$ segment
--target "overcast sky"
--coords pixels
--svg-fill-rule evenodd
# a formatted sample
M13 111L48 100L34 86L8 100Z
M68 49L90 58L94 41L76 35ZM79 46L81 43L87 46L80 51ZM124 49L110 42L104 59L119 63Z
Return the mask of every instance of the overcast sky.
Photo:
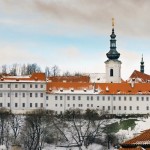
M0 65L6 64L9 65L13 63L17 63L21 64L26 63L37 63L44 70L44 66L49 66L58 65L62 72L68 71L73 72L105 73L105 65L104 63L107 59L106 54L109 50L109 43L111 31L112 30L111 21L113 16L115 19L115 30L117 42L117 51L121 53L121 57L119 58L122 62L122 78L127 79L134 70L140 70L140 63L142 54L143 54L145 63L145 73L150 74L150 31L150 0L0 0Z

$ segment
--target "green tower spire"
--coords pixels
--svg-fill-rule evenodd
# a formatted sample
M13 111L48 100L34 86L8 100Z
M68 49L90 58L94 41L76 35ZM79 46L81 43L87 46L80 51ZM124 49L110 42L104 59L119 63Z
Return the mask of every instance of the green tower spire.
M140 72L144 73L144 64L143 57L143 53L142 56L140 68Z
M117 52L116 47L116 38L115 40L116 36L114 30L114 18L112 18L112 34L109 36L111 37L110 42L110 51L105 55L109 58L108 59L112 60L117 59L120 57L120 53Z

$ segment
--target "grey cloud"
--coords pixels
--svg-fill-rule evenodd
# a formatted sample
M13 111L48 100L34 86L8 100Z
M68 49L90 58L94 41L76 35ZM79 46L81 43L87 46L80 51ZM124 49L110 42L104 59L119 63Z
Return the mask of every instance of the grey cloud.
M23 1L17 0L14 1L10 0L1 0L0 4L2 8L1 11L7 15L11 17L19 17L20 21L28 22L27 26L28 25L33 25L39 23L39 26L43 24L47 27L51 24L57 24L57 28L56 30L62 32L61 30L68 31L68 32L73 31L81 33L84 31L90 31L94 33L94 34L105 33L111 25L111 19L113 16L116 20L116 25L117 31L121 34L132 36L136 36L149 37L150 29L150 16L149 18L150 10L150 0L56 0L21 0Z

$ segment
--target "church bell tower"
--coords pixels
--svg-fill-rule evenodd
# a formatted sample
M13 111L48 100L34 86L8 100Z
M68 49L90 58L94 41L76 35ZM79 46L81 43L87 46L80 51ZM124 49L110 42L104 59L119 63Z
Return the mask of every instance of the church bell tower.
M121 66L122 62L117 59L120 57L120 53L117 52L116 47L116 38L115 40L116 36L114 30L114 17L112 20L112 32L110 36L111 37L110 42L110 50L106 55L108 59L109 60L105 61L106 67L106 83L121 83Z

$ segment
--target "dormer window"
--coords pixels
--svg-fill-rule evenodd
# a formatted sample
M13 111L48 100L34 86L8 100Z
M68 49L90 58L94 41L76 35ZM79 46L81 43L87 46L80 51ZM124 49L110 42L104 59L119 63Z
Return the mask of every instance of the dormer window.
M62 89L61 87L60 92L63 92L63 88Z
M98 92L98 89L93 90L96 92Z
M74 89L72 87L71 92L74 92Z

